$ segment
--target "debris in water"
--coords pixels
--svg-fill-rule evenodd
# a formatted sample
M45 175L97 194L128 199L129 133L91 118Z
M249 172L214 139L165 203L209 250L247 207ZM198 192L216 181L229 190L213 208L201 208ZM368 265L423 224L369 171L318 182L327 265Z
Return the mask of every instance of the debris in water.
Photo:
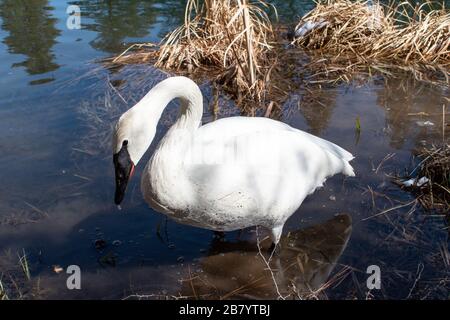
M403 181L402 184L407 187L415 186L420 187L424 185L429 182L429 179L426 177L421 177L420 179L414 178L412 178L408 180Z
M430 121L417 121L416 124L421 127L434 126L434 123Z
M419 156L420 162L409 174L409 176L395 179L394 182L405 187L409 187L411 192L415 195L422 206L427 210L434 210L437 212L447 214L449 213L450 195L450 166L450 148L448 144L440 146L432 146L420 151ZM414 174L417 178L410 178Z
M64 271L64 269L58 265L54 265L53 267L53 271L58 274Z
M301 37L305 35L311 31L315 29L319 29L323 27L328 24L328 22L320 18L317 22L307 21L302 24L299 24L295 29L295 36L297 37Z

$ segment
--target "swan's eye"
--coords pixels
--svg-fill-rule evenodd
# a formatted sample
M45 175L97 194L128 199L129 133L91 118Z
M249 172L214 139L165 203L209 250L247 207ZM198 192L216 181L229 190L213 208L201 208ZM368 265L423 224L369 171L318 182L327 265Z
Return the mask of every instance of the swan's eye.
M122 146L127 146L128 144L128 140L124 140L122 144Z

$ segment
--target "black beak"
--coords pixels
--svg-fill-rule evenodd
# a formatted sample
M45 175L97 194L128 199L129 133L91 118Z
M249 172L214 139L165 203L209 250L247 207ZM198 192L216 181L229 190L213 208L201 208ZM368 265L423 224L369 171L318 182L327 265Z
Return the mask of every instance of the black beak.
M115 170L115 181L116 185L114 201L117 206L123 201L128 182L132 175L134 171L134 165L131 159L127 149L128 142L125 140L122 145L121 149L118 153L114 154L113 159Z

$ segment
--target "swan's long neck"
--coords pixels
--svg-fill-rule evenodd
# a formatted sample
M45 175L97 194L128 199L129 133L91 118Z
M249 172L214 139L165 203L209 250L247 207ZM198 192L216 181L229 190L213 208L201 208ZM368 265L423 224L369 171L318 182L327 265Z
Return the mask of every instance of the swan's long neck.
M176 131L188 134L193 133L200 125L203 112L203 101L201 92L198 86L191 80L185 77L171 77L161 82L153 88L132 108L123 114L119 122L119 127L116 139L118 148L120 149L120 144L122 140L129 139L129 150L131 159L136 165L150 145L155 135L157 125L166 106L174 99L179 98L181 103L181 114L175 123L166 135L166 138Z
M135 107L141 110L141 115L145 117L154 124L158 123L165 108L174 99L179 98L181 105L181 114L173 127L180 129L194 130L198 128L201 122L203 110L202 94L197 85L191 80L185 77L172 77L163 81L154 87Z

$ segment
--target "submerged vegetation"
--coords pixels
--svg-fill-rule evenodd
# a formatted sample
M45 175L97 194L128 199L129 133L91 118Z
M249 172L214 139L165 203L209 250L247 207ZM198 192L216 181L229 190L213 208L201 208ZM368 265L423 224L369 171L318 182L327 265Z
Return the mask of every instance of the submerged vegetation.
M28 258L27 254L23 248L22 253L17 253L16 258L10 250L0 253L0 300L19 299L24 299L37 298L40 290L39 285L39 278L36 282L31 276Z

